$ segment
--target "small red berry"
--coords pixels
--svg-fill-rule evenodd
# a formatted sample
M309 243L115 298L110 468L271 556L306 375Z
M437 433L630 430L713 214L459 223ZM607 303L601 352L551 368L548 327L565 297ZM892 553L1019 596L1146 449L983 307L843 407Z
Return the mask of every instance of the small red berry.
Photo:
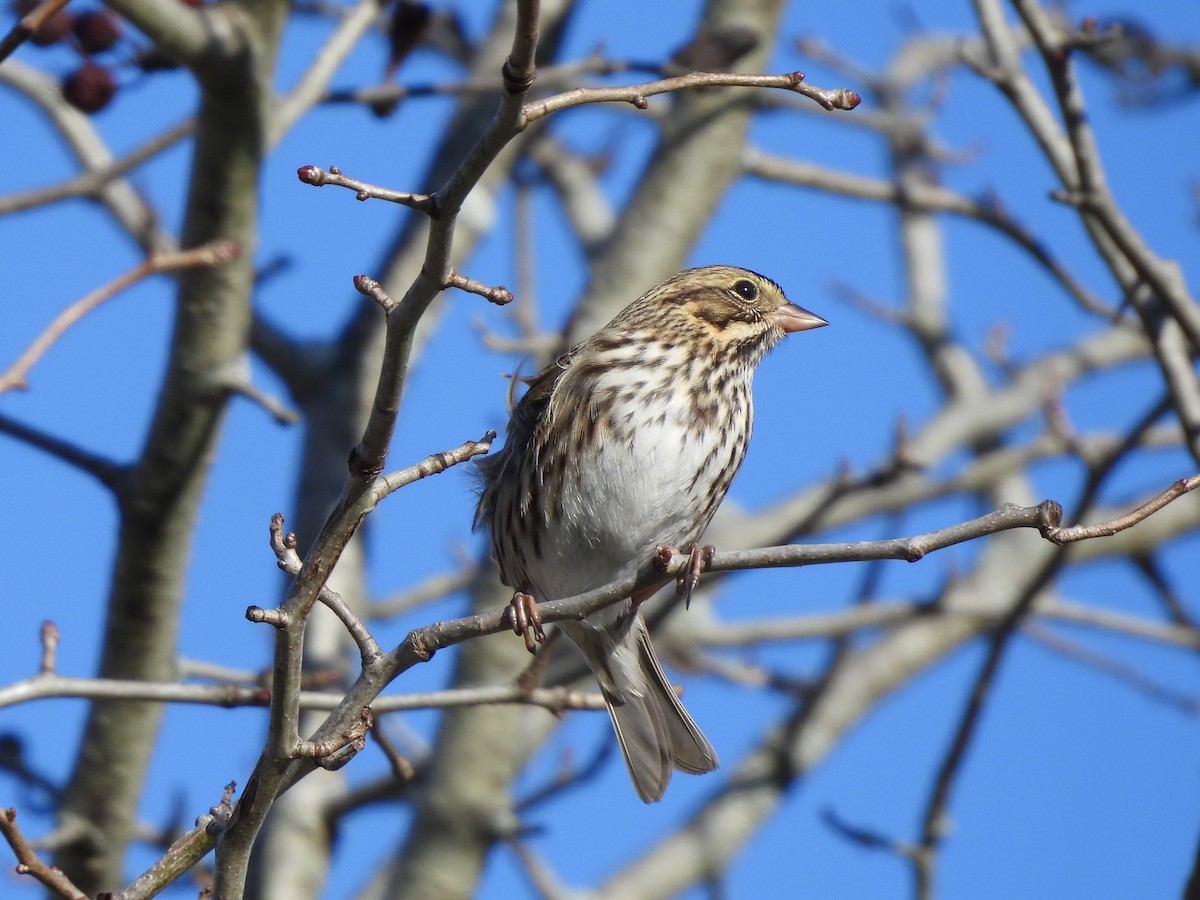
M82 50L89 55L103 52L113 47L121 37L123 31L121 23L115 14L106 9L89 10L79 15L74 24L73 30Z
M110 70L93 62L87 61L65 78L62 87L63 95L70 104L83 112L92 113L100 111L110 103L117 90L117 84Z
M71 32L75 19L73 13L67 9L63 9L49 19L31 35L30 42L38 46L50 46L57 43L63 39Z

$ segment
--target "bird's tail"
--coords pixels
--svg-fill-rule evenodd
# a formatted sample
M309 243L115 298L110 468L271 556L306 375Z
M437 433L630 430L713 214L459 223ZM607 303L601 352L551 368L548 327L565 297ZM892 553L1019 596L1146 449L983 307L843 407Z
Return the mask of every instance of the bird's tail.
M589 630L586 635L571 634L597 677L605 697L616 736L632 782L640 798L647 803L661 799L669 782L673 767L695 775L717 769L718 761L713 748L686 711L663 672L640 612L633 611L625 624L612 631Z

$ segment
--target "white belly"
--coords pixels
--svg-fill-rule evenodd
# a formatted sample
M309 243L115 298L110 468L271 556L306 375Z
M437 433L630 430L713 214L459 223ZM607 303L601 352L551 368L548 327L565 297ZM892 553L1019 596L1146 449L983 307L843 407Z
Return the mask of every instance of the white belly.
M718 430L699 430L669 421L642 425L622 440L605 439L594 445L574 484L564 491L561 517L543 536L541 566L535 563L530 574L543 597L561 598L601 587L647 563L659 543L681 548L698 539L714 509L709 487L725 473L725 486L743 452L745 441Z

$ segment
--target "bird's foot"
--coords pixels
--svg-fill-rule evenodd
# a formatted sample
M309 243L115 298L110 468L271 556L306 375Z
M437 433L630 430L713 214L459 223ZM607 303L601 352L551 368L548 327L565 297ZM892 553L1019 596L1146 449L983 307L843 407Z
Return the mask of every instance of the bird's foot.
M690 606L691 598L699 582L701 573L706 570L715 555L716 549L711 545L702 546L693 543L687 552L689 556L688 564L677 577L677 595L685 597L685 606ZM660 544L655 548L654 563L660 570L667 571L677 550L669 545ZM635 597L634 606L640 601ZM657 589L657 585L652 591Z
M535 652L536 644L544 642L546 637L537 603L533 596L525 592L519 590L514 593L508 609L510 620L514 633L522 637L527 650L531 653Z
M688 566L678 575L676 593L685 598L685 608L689 608L692 596L699 583L701 573L707 569L717 551L713 545L703 545L693 544L688 551L689 555Z

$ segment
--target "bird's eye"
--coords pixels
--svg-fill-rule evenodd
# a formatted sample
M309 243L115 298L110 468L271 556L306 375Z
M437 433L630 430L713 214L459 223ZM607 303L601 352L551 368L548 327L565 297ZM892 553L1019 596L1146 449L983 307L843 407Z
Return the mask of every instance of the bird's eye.
M734 291L747 300L753 301L758 297L758 288L754 283L745 279L737 281L733 286Z

